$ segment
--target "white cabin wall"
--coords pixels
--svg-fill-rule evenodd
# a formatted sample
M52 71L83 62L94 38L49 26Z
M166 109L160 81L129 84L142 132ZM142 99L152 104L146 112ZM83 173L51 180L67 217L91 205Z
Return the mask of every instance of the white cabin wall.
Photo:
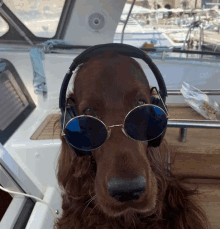
M79 0L81 1L76 1L67 30L65 35L64 40L69 42L75 45L92 45L108 43L112 43L118 23L120 19L126 0L95 0L91 2L90 0ZM106 19L106 25L101 32L94 32L89 29L87 25L87 19L88 15L92 12L97 12L105 15Z

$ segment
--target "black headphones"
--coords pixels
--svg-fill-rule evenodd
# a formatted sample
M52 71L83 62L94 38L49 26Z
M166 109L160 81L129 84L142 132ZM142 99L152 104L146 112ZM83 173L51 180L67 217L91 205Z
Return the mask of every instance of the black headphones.
M141 59L146 62L154 74L158 83L159 87L159 93L167 109L166 102L167 91L165 83L163 78L158 68L147 54L138 48L130 45L117 43L108 43L110 44L96 45L91 47L87 49L75 58L64 78L63 82L61 86L59 101L59 107L61 110L61 114L62 114L60 118L61 128L63 127L64 117L65 114L65 124L71 119L78 115L75 107L75 103L70 107L67 108L66 99L66 93L69 82L73 73L72 73L77 67L79 65L87 61L93 57L104 54L108 50L117 50L119 54L127 56ZM148 142L148 147L158 147L161 143L163 138L166 131L164 133L158 137L158 138ZM92 151L85 151L79 150L73 147L67 143L76 154L78 156L92 156ZM151 96L151 103L160 107L164 110L164 106L160 99L155 97L156 96ZM151 88L151 92L157 88L153 87L155 88ZM65 112L65 106L66 108L66 115Z

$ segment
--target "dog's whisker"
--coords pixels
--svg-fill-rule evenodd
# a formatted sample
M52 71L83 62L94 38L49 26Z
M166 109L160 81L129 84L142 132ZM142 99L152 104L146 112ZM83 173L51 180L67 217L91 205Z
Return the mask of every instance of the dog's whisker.
M96 194L95 196L91 196L91 198L84 203L86 203L96 198Z
M83 215L83 213L89 205L94 199L96 199L97 196L96 195L90 199L89 202L84 209L82 213ZM87 200L86 202L88 202Z
M88 218L91 213L95 208L98 204L98 202L91 211L88 216Z
M90 175L91 177L94 182L95 182L95 179L93 178L91 174Z
M135 217L134 214L131 216L131 219L133 223L135 228L136 228L134 217Z
M92 199L93 195L91 194L95 192L95 189L92 191L89 190L89 194Z

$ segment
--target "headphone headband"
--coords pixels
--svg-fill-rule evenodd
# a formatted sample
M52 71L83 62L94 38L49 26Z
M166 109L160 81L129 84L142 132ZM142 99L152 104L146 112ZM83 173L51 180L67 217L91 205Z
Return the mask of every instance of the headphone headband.
M130 45L117 43L110 43L108 44L96 45L91 47L87 49L75 58L64 78L63 82L61 86L59 102L59 107L61 110L61 112L64 112L65 106L66 93L69 82L72 75L72 73L76 68L79 65L98 55L104 54L107 50L116 50L120 53L119 54L127 56L141 59L146 62L154 74L158 83L159 87L159 92L164 103L166 102L167 91L165 83L163 78L159 70L150 57L144 52L138 48L135 47Z

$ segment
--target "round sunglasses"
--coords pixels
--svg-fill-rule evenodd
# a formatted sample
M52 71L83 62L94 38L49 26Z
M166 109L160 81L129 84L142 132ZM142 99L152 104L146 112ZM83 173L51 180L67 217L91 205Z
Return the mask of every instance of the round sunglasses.
M117 126L121 126L122 132L128 137L134 140L141 141L150 141L155 139L162 135L166 128L168 116L159 106L150 104L144 104L134 108L127 114L124 120L123 124L114 125L110 126L106 126L104 122L97 118L89 115L80 115L75 117L68 121L63 130L63 134L70 145L80 150L87 151L94 150L102 146L105 142L110 136L111 132L111 128Z

